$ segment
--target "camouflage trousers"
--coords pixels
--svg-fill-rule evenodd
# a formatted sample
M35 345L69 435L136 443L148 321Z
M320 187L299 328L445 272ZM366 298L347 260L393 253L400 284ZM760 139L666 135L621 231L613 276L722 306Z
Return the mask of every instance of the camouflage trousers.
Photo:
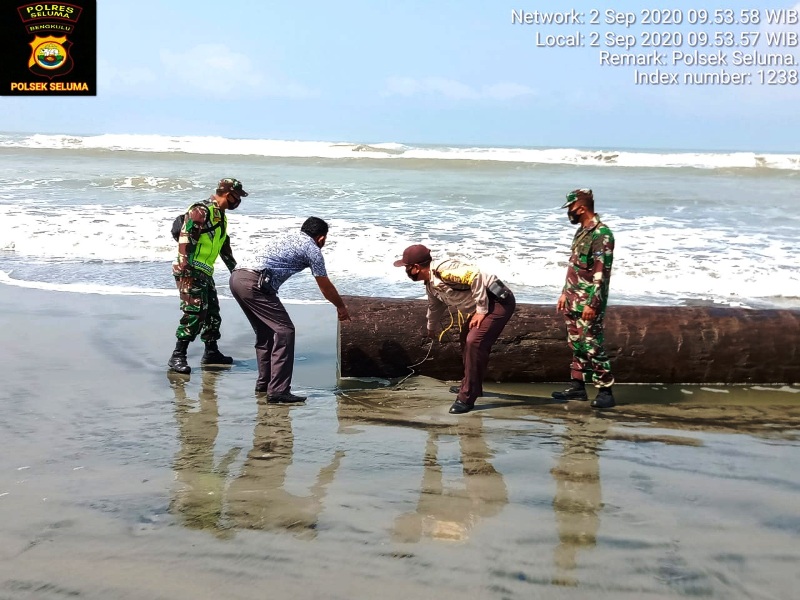
M221 320L219 301L213 278L195 270L193 277L181 279L176 278L176 284L179 290L180 298L180 308L183 314L176 332L176 337L180 340L186 340L193 341L202 330L201 339L205 342L218 341L221 336L220 332Z
M571 378L593 383L599 387L606 387L614 384L614 378L611 372L611 366L604 347L603 319L605 313L600 313L591 321L587 321L580 318L580 313L567 313L566 317L567 339L573 354L571 366Z

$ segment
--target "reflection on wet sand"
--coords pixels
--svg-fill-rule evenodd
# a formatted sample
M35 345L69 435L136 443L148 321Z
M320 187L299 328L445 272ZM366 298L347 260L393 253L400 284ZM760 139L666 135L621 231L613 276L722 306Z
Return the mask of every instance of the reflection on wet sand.
M286 529L303 538L314 537L327 486L333 479L344 452L337 452L330 464L321 470L308 496L293 495L284 489L287 470L292 463L293 451L293 435L289 407L278 405L259 405L252 446L236 476L230 474L231 467L242 450L238 447L230 448L216 464L214 459L219 417L216 386L220 373L206 368L202 373L201 387L198 397L199 410L194 411L194 403L186 394L187 377L171 375L170 380L175 396L175 413L179 428L180 444L174 463L177 483L169 509L188 527L207 530L221 537L231 534L234 528L259 529Z
M600 473L598 452L608 432L608 421L590 416L584 420L567 422L563 438L563 449L555 467L551 471L556 483L556 491L553 504L559 539L554 555L556 570L555 583L565 585L577 584L570 572L576 569L578 550L594 548L600 522L598 514L602 506Z
M401 515L395 520L393 537L396 541L417 542L424 536L436 539L459 541L467 539L472 528L479 519L493 516L499 513L508 502L507 489L502 476L489 461L493 454L482 435L483 420L478 416L468 419L463 419L450 431L429 430L424 457L424 470L418 503L415 512ZM464 479L464 489L444 490L442 468L437 459L439 440L443 435L458 435Z
M774 589L789 589L792 582L785 566L798 555L790 537L796 532L796 480L790 465L796 452L797 407L780 396L759 396L760 403L748 403L747 390L726 391L727 404L714 403L713 392L696 389L628 389L629 400L613 413L597 413L581 402L554 404L549 398L498 391L467 416L446 413L452 397L444 383L419 378L389 389L340 389L335 404L338 431L329 429L328 405L242 407L246 421L237 418L235 439L252 438L252 443L222 442L229 426L227 398L220 395L220 418L214 387L227 388L226 374L202 374L199 396L190 384L173 384L181 444L173 461L177 479L171 509L187 527L202 528L219 537L232 536L238 528L280 532L280 550L293 577L305 577L309 557L333 559L344 576L372 578L376 572L396 584L410 567L423 570L435 593L459 584L509 591L504 597L526 597L543 586L604 598L661 597L696 594L722 597L730 591L756 589L767 576L775 579ZM748 425L750 436L728 436L727 427L757 413L762 416ZM298 493L293 490L294 470L306 472L308 484ZM241 535L236 543L263 545L262 536ZM348 460L331 449L341 445L348 450ZM741 577L742 563L758 575ZM325 437L306 443L308 433Z
M289 493L284 488L287 470L292 463L293 447L293 437L289 407L281 405L259 405L257 422L255 426L253 443L239 474L229 486L227 494L227 510L231 525L235 527L255 529L286 529L305 539L315 538L318 519L321 512L327 487L333 480L344 453L337 450L330 464L321 469L307 497Z
M173 462L178 485L170 506L170 511L179 516L187 527L222 533L225 529L222 524L224 490L230 467L242 448L231 448L215 465L214 448L218 430L218 411L216 385L219 372L204 369L201 376L201 387L198 397L199 409L195 411L193 401L187 396L186 387L189 378L171 372L168 376L175 395L175 414L179 429L180 447Z

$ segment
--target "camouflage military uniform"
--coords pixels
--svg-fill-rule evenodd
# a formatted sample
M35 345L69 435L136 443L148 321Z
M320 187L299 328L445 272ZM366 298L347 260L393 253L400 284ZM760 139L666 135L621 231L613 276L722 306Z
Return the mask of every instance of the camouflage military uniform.
M595 215L586 227L580 228L573 238L566 282L562 292L566 298L566 321L568 342L573 352L571 371L572 379L593 383L601 387L611 386L614 381L609 360L604 349L603 326L604 315L608 297L610 277L613 259L614 237L610 229ZM597 316L592 320L587 322L580 317L585 306L595 309Z
M211 263L211 267L195 260L195 255L201 235L214 236L215 232L201 233L208 226L219 225L224 239L218 253L230 271L236 266L226 229L226 216L210 201L205 204L196 204L188 209L178 242L178 255L173 265L173 272L180 295L180 307L183 314L176 332L178 340L193 341L202 329L201 339L205 342L219 341L221 320L219 303L213 276L213 263L215 256L207 257L207 262Z

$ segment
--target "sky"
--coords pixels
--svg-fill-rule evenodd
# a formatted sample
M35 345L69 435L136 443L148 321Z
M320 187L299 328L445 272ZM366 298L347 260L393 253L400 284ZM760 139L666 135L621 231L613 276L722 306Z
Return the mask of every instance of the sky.
M536 147L617 148L798 152L800 84L761 85L757 72L772 69L800 72L799 66L672 66L672 51L713 55L723 51L730 65L733 51L792 56L800 66L800 47L767 46L767 32L800 32L799 25L767 25L766 9L800 9L796 0L765 0L705 5L711 21L715 10L730 10L739 21L757 7L759 24L687 24L702 6L697 0L661 2L664 10L677 11L683 24L641 24L645 10L662 6L651 2L547 2L488 0L356 0L324 1L98 0L98 93L96 97L0 97L0 132L90 134L115 133L222 136L236 138ZM635 70L650 72L748 72L753 83L742 85L647 85L635 83ZM552 13L585 13L584 24L547 25L511 23L514 13L538 11ZM602 53L665 54L667 66L617 66L600 64ZM755 48L696 46L702 32L712 41L757 42ZM546 47L547 36L561 35L564 42L581 33L585 47ZM609 44L632 40L637 44L627 49ZM593 9L597 11L598 24L589 24ZM624 13L605 14L624 4Z

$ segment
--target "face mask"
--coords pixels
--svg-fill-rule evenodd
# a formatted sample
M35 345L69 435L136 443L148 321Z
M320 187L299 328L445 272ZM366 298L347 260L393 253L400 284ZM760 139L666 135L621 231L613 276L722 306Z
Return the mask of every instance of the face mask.
M578 215L577 211L568 210L568 217L571 224L575 225L579 224L580 220L580 215Z
M412 273L414 266L410 266L405 268L405 270L408 277L413 281L418 281L419 279L420 271L418 270L414 273Z
M241 197L237 197L233 194L231 192L228 196L228 209L234 210L240 205L241 201Z

